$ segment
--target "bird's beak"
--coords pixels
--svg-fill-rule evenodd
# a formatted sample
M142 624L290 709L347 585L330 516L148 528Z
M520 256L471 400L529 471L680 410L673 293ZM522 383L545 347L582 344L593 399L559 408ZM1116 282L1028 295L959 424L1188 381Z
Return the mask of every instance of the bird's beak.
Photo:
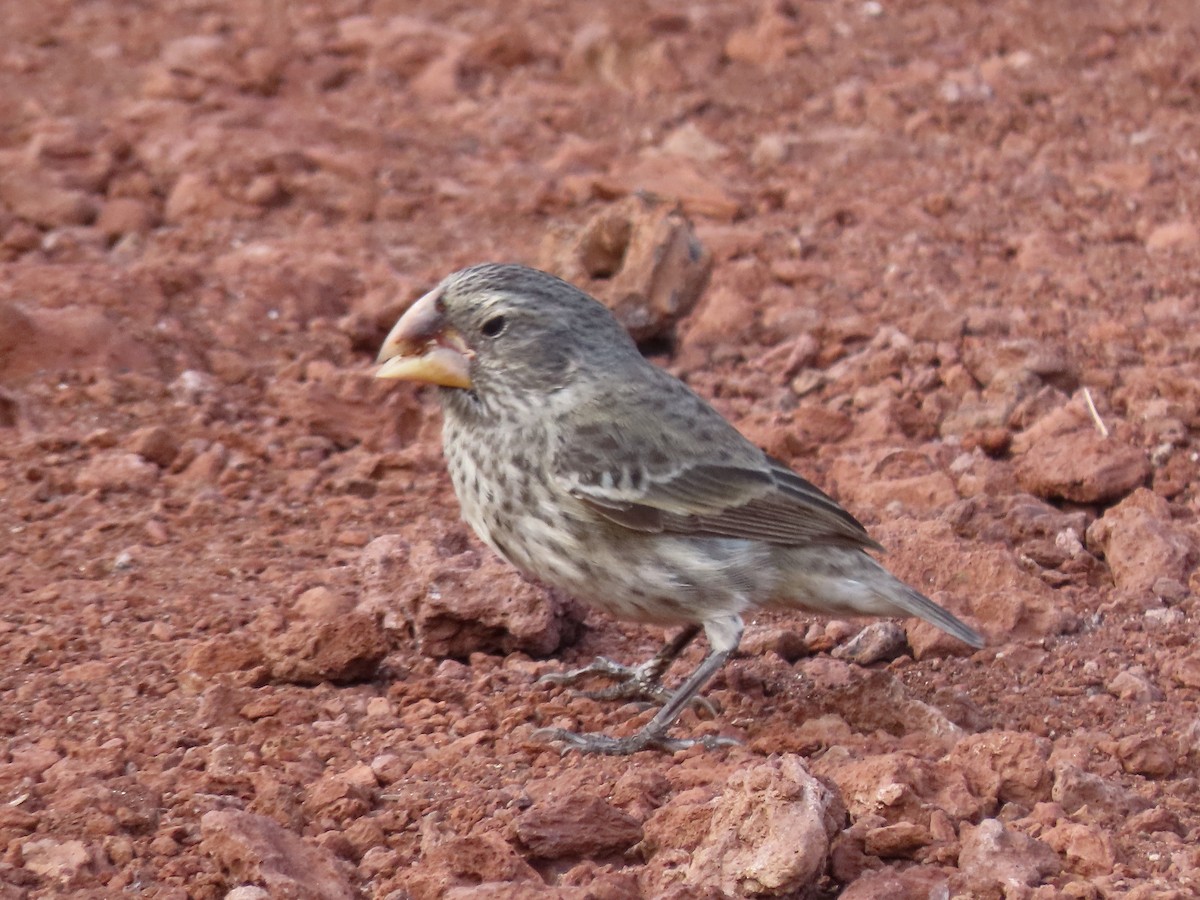
M460 334L447 321L439 305L440 288L435 288L415 302L401 317L385 339L376 361L383 364L376 374L378 378L409 380L465 389L472 387L469 371L470 362L474 355Z

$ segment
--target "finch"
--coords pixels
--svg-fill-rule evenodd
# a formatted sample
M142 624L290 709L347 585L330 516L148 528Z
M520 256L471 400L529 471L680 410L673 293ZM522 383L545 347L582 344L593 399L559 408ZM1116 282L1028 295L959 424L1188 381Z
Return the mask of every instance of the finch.
M739 645L745 613L760 608L801 609L830 615L917 616L976 648L984 645L980 634L886 570L867 551L882 550L855 518L821 490L754 445L684 383L647 361L607 307L581 290L549 274L519 265L484 264L453 272L403 314L381 346L377 376L438 384L444 413L444 454L464 518L486 544L524 573L623 619L684 628L652 660L629 669L604 659L567 677L598 671L620 681L608 695L649 697L664 703L647 725L626 738L545 728L540 735L592 753L626 754L649 748L675 750L698 742L711 747L733 741L709 736L694 740L669 737L672 725ZM694 671L672 692L659 683L668 666L702 629L710 650Z

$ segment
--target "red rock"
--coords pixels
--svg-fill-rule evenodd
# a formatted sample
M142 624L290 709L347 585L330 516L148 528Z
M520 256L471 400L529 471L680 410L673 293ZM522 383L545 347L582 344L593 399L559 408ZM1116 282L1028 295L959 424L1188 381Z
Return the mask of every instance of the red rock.
M543 240L540 254L541 266L581 287L606 303L637 341L670 334L676 323L694 309L708 284L713 258L699 242L691 222L671 205L639 195L612 204L593 217L577 232L551 232Z
M125 444L130 450L159 467L165 469L169 467L179 453L179 444L177 435L163 426L146 426L135 431Z
M335 592L324 586L316 586L305 591L297 598L292 607L295 614L302 618L316 620L330 620L337 619L351 612L355 602L350 598Z
M735 220L742 212L742 204L707 167L703 170L687 160L655 151L646 151L638 159L615 169L605 184L605 191L621 194L638 194L642 192L679 204L688 215L711 218L727 222Z
M738 29L729 35L724 47L724 53L730 60L750 64L770 72L780 67L789 55L800 50L803 44L794 21L780 12L772 4L764 4L756 21L752 26Z
M1087 544L1104 555L1118 588L1132 592L1150 592L1161 578L1170 578L1183 583L1200 557L1200 551L1190 533L1173 521L1169 504L1148 489L1140 489L1109 510L1087 530Z
M984 819L978 826L964 825L961 832L961 848L959 856L959 868L964 881L976 889L987 890L999 885L1016 885L1035 886L1060 873L1062 863L1055 851L1044 842L1028 836L996 819Z
M1177 683L1188 688L1200 688L1200 651L1193 651L1171 661L1167 665L1167 670L1171 678Z
M122 451L108 451L92 457L78 475L76 482L78 488L83 491L97 491L103 494L118 492L147 493L158 481L158 468L138 454Z
M944 872L937 868L911 867L900 871L885 869L868 872L855 879L839 895L840 900L927 900L941 896L948 896L947 878Z
M166 199L162 216L166 222L174 224L183 223L191 217L213 212L227 203L220 193L202 174L195 172L184 172L175 181Z
M265 647L266 662L274 679L311 685L325 680L337 683L358 681L372 677L390 647L390 643L374 617L355 612L334 619L298 621L282 634L267 641Z
M754 325L756 304L752 298L727 288L713 290L687 320L686 337L689 347L709 348L723 343L731 336L744 335Z
M789 754L736 773L729 778L720 796L714 800L710 830L693 852L684 882L699 886L715 886L730 894L769 895L799 894L811 888L826 868L831 839L842 826L845 813L831 789L809 773L800 757Z
M1063 856L1068 870L1079 875L1092 876L1112 873L1117 860L1116 850L1110 837L1095 826L1073 822L1063 822L1041 833L1041 840Z
M423 853L422 866L411 871L401 880L416 900L433 900L448 896L448 887L479 885L491 890L515 890L526 884L544 890L545 882L510 844L494 832L482 831L468 836L451 836L427 841Z
M64 226L88 224L96 217L96 203L87 192L58 186L37 171L14 171L5 166L6 171L0 175L0 204L7 206L15 215L42 228L60 228Z
M865 834L865 848L866 852L884 859L912 858L917 851L931 843L933 839L928 829L910 822L898 822L898 823L873 829Z
M1106 686L1107 690L1115 696L1121 699L1138 703L1145 703L1163 699L1163 693L1148 676L1143 666L1135 666L1128 669L1124 669L1111 679Z
M1152 252L1159 252L1175 250L1190 251L1200 246L1200 230L1195 223L1188 221L1178 221L1157 226L1147 236L1145 240L1146 249Z
M642 846L649 855L664 857L680 851L691 852L708 832L714 811L713 800L718 791L714 786L681 791L657 809L643 824L644 838Z
M1153 778L1170 777L1176 770L1176 751L1166 739L1152 735L1134 734L1121 739L1117 746L1117 755L1125 771Z
M153 360L147 350L124 329L120 328L101 309L70 305L55 309L29 309L0 301L0 373L9 379L20 378L34 373L61 370L85 371L90 370L114 371L153 369Z
M515 824L517 837L534 858L557 859L575 856L600 856L623 852L642 839L642 828L637 820L599 797L575 794L570 796L556 796L537 801L517 818Z
M221 474L225 471L230 459L229 449L221 442L214 442L189 458L189 448L184 448L177 460L176 469L178 464L186 461L186 465L179 474L179 479L183 484L199 486L216 484Z
M1085 771L1065 761L1059 761L1054 768L1054 783L1051 796L1069 814L1086 807L1105 816L1126 817L1132 813L1141 812L1151 805L1150 801L1115 782Z
M771 652L788 662L794 662L809 653L809 648L803 633L791 628L781 627L766 627L750 625L746 629L738 649L739 653L751 656L761 656Z
M1150 464L1143 451L1113 438L1103 438L1091 428L1047 438L1035 444L1017 460L1016 473L1018 481L1024 489L1037 496L1048 498L1060 498L1082 503L1097 503L1121 498L1145 482L1150 473Z
M422 653L430 656L463 658L476 651L509 652L520 650L544 656L573 638L579 626L579 606L525 580L489 551L471 550L445 557L431 541L414 544L398 565L390 559L396 542L379 537L364 549L362 560L364 584L368 593L364 608L381 610L385 627L411 630ZM406 574L401 578L388 578L385 574L397 568Z
M228 634L217 636L198 644L188 653L183 665L185 671L194 673L203 678L218 674L243 670L264 663L264 654L260 641L254 636L243 634Z
M92 866L92 853L84 842L75 839L62 841L48 838L30 838L18 845L23 867L53 883L64 886L74 883Z
M201 849L216 860L220 867L236 879L257 882L267 888L273 896L292 897L298 900L353 900L358 894L331 853L304 842L299 836L266 817L241 811L224 810L206 812L201 819Z
M150 230L157 223L157 217L153 210L142 200L129 197L117 197L106 201L101 208L95 224L97 229L107 237L114 238L129 234L141 234Z
M1053 778L1048 764L1051 748L1049 740L1026 733L1013 731L990 731L982 734L966 736L955 746L946 759L950 764L961 768L973 793L990 802L992 813L1005 803L1015 803L1027 808L1049 799Z
M623 774L613 786L609 800L615 806L623 808L640 822L659 807L672 790L671 782L663 773L651 770L631 769Z
M377 786L374 776L369 767L361 765L349 771L324 777L310 786L302 808L310 819L330 820L335 823L342 823L362 816L371 809ZM365 771L367 778L361 775Z
M884 621L870 624L864 628L848 642L837 647L832 654L835 658L847 660L865 666L878 662L891 660L903 653L906 646L905 634L902 628L893 622Z

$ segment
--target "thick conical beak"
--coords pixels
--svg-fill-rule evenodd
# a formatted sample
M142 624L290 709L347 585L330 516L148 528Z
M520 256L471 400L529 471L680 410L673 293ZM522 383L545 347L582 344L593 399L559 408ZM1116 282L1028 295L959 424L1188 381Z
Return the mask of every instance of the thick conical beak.
M469 368L473 353L461 336L446 320L439 303L441 290L439 286L420 298L401 317L385 339L376 361L383 364L376 374L378 378L409 380L465 389L472 387Z

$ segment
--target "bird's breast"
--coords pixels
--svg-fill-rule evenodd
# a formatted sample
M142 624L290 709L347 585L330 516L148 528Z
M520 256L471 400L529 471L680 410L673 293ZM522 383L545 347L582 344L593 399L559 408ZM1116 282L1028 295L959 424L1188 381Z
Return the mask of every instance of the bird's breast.
M524 573L560 586L581 577L580 567L571 560L578 553L579 523L572 521L570 511L547 475L548 437L545 429L534 423L519 425L505 423L481 430L469 421L448 414L443 431L444 448L451 480L461 507L463 517L481 539Z

